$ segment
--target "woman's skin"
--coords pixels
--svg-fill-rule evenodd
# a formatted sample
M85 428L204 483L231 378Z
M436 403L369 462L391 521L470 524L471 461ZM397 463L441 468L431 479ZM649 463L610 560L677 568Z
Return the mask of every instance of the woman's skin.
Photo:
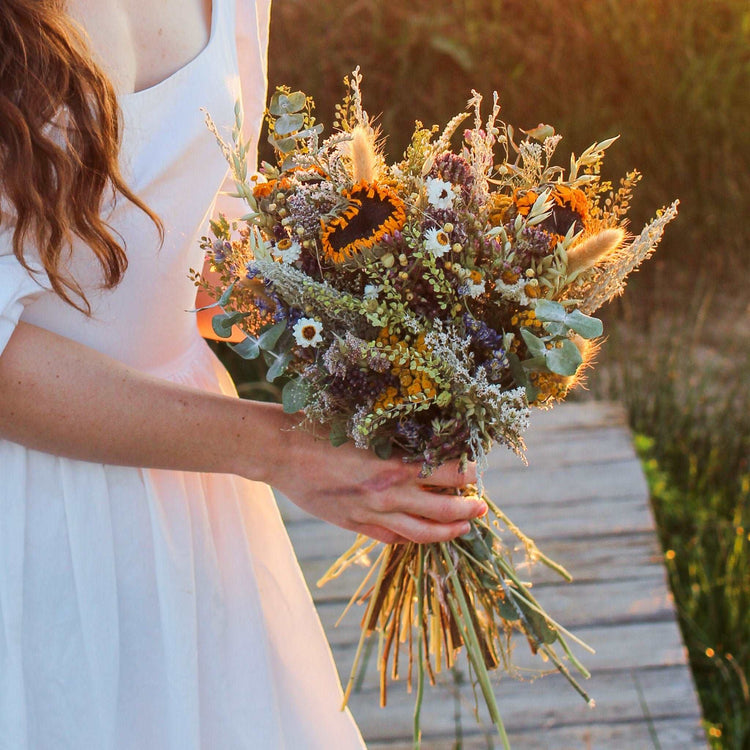
M285 414L279 406L219 396L167 382L132 369L92 349L35 326L20 323L0 358L0 436L29 447L70 458L102 463L189 471L228 472L274 485L304 510L332 523L387 542L448 540L468 531L468 520L486 512L484 503L474 499L431 493L420 486L419 466L394 459L383 461L350 445L335 448L305 431L292 429L299 418ZM66 10L87 30L93 54L121 94L158 83L198 54L207 42L210 28L211 0L70 0ZM455 461L433 473L429 484L441 487L460 487L476 479L473 465L461 474ZM232 451L222 449L231 440Z

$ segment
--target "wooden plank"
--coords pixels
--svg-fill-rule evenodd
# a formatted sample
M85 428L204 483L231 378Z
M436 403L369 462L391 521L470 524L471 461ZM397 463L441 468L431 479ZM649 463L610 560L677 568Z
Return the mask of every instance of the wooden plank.
M655 733L661 750L705 750L706 744L703 730L697 718L679 718L657 719L650 724L640 721L622 721L614 723L558 727L545 727L541 732L539 727L529 730L509 730L509 738L513 747L522 747L526 750L642 750L655 747L651 731ZM465 724L465 731L461 744L462 750L486 750L493 747L499 747L499 741L490 735L489 742L487 735L468 732ZM425 734L422 739L425 750L456 750L456 738L443 738ZM384 742L376 741L368 744L369 750L413 750L413 743L409 741Z
M621 404L610 402L576 402L570 401L549 410L534 409L532 413L530 434L538 434L542 432L567 432L577 429L589 429L617 425L624 427L627 423L627 416L625 410Z
M485 476L485 487L490 496L501 507L513 507L531 502L551 505L589 498L615 498L627 495L648 496L648 489L638 460L633 456L627 459L593 464L578 463L566 466L550 467L533 463L516 471L496 471L489 469Z
M526 734L543 728L545 740L552 729L564 727L604 726L624 722L639 722L648 727L647 714L652 721L682 719L695 726L699 725L700 715L686 666L647 670L622 670L600 674L587 685L596 695L596 708L590 708L556 674L534 682L504 681L495 689L503 721L509 731L519 734ZM448 737L455 734L457 716L469 732L485 731L492 736L491 722L480 701L480 728L472 714L474 699L469 686L458 687L448 684L430 688L430 693L422 708L422 732L431 738ZM379 697L375 691L353 695L350 707L364 734L373 742L392 741L409 736L412 730L414 697L400 685L390 689L387 707L373 710L372 705Z
M536 598L555 619L569 629L575 629L613 623L674 621L673 601L661 580L647 579L638 581L626 580L599 582L583 582L574 586L569 584L549 585L534 588ZM364 611L364 606L356 606L351 609L338 627L333 627L343 611L342 598L334 601L318 601L318 612L332 642L338 645L357 642L360 634L359 624ZM349 589L341 592L345 598Z
M568 431L563 435L554 435L549 432L529 431L526 442L527 446L526 453L530 466L541 465L553 466L586 463L605 462L632 457L633 449L629 434L619 425L591 429L581 428ZM491 469L507 471L523 470L524 464L520 457L505 447L499 445L490 454L489 464Z

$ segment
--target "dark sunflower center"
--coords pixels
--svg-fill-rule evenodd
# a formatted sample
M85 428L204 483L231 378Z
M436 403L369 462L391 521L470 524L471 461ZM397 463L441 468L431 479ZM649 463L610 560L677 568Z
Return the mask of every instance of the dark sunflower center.
M357 207L352 215L347 215L341 223L328 238L333 251L340 251L348 245L377 236L388 220L395 215L397 209L388 197L382 197L374 192L371 198L364 191L358 191L351 196L352 202Z
M352 187L345 195L349 202L348 208L329 223L322 226L321 241L324 256L329 260L341 262L369 248L373 247L387 235L401 229L405 221L405 205L398 195L386 186L362 182Z

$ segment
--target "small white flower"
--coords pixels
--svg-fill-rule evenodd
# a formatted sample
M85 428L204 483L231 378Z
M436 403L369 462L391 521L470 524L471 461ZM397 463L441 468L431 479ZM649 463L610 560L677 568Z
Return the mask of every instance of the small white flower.
M486 288L484 279L477 283L468 283L467 288L467 292L470 297L474 298L478 297L485 292Z
M425 247L434 257L441 257L447 253L451 247L449 235L443 229L435 228L430 228L425 233Z
M281 239L272 249L272 255L276 258L280 259L283 263L290 264L294 263L299 259L301 251L301 247L299 243L288 239Z
M322 333L323 326L321 322L313 318L300 318L293 328L293 334L298 345L305 347L316 346L322 342Z
M452 209L454 200L457 196L452 183L436 178L428 177L425 182L427 190L427 201L434 207L438 209Z
M367 284L364 288L363 297L365 300L376 299L383 288L382 285Z

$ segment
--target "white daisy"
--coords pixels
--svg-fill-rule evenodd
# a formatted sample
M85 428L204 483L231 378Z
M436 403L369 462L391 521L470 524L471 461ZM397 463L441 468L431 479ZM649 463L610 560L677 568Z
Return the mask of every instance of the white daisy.
M486 288L485 282L486 281L482 280L478 283L469 282L467 285L467 295L473 298L477 298L485 292Z
M451 248L449 235L443 229L435 228L430 228L425 233L425 247L434 257L441 257L447 253Z
M425 182L427 190L427 201L434 207L438 209L452 209L454 201L457 196L452 183L436 178L428 177Z
M293 328L293 333L297 344L303 347L314 347L321 343L323 326L321 322L312 318L300 318Z
M297 242L286 238L279 241L272 249L272 255L276 258L280 259L283 263L290 264L294 263L299 259L301 251L301 245Z

